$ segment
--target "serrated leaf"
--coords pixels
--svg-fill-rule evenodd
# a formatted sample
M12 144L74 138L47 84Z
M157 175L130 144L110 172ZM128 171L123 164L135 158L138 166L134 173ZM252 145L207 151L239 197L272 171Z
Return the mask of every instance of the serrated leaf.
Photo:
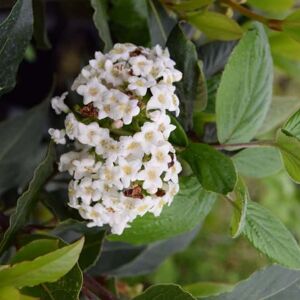
M103 250L100 258L96 265L88 272L95 276L105 275L122 277L142 275L152 272L168 257L180 251L183 251L191 242L195 237L199 230L197 226L195 229L190 232L182 234L166 240L160 241L143 246L137 246L116 242L108 242L104 243Z
M263 124L258 133L261 135L265 133L267 133L281 125L285 122L288 117L298 109L300 108L300 99L299 99L295 97L280 97L278 96L273 98L270 108L267 114Z
M182 289L179 285L171 284L160 284L162 285L158 285L152 286L140 295L132 299L135 300L176 300L196 300L192 295Z
M292 235L279 219L272 215L270 211L255 202L250 201L248 203L246 221L243 233L256 248L274 261L284 266L292 268L300 268L300 249L296 241Z
M255 27L247 32L235 48L232 53L222 75L221 82L217 93L216 106L216 118L217 122L218 138L221 143L241 143L250 141L255 135L262 124L271 103L273 72L271 56L267 38L262 25L255 23Z
M254 7L262 10L267 12L274 13L281 13L290 9L294 5L295 1L293 0L283 0L285 1L279 0L262 0L264 1L258 0L248 0L247 3Z
M246 220L247 206L250 199L249 193L247 187L241 177L239 177L234 190L233 195L234 198L232 199L233 203L233 213L231 221L231 234L233 238L235 238L239 236L242 232L245 225Z
M210 146L205 144L195 143L190 143L185 150L181 153L181 157L186 160L189 164L200 183L204 189L225 195L233 190L236 183L237 179L236 171L231 159L220 152L216 150Z
M292 38L299 42L300 40L300 9L293 11L288 17L286 17L282 22L282 28L283 32L290 36Z
M291 180L292 178L295 182L300 183L300 141L296 137L292 136L286 132L280 130L277 132L276 141L277 145L281 153L283 162L286 170L291 178Z
M216 195L203 190L195 177L182 177L180 180L180 190L174 198L173 203L169 206L165 206L160 216L156 217L152 214L148 213L142 217L138 217L132 222L131 227L126 229L122 235L111 235L107 238L112 241L121 241L136 244L144 244L169 238L188 231L192 230L196 225L201 224L211 209L216 199Z
M46 151L40 146L45 127L44 125L47 118L49 104L49 100L44 102L26 112L20 116L0 123L0 194L11 188L16 187L23 189L26 184L28 184L34 170L45 154Z
M209 11L205 11L198 13L193 13L187 16L187 21L196 27L205 34L208 38L213 39L226 41L240 39L242 36L244 31L237 22L230 18L220 13Z
M299 282L300 278L300 272L295 270L287 269L277 265L273 265L261 270L254 273L248 278L244 280L237 284L231 292L222 294L218 296L214 297L210 297L209 300L256 300L260 299L271 300L298 300L299 296L299 293L297 293L297 297L277 297L289 291L293 287L295 283Z
M179 119L183 125L186 130L192 127L192 121L193 111L194 111L199 93L199 86L202 81L201 71L198 62L198 58L195 46L191 41L187 39L179 25L176 25L171 32L167 42L167 46L170 52L171 57L176 63L175 67L183 73L183 77L181 81L176 83L176 93L180 99L181 112L179 116Z
M23 58L26 49L32 36L33 30L33 23L32 4L31 0L18 0L15 4L10 14L0 25L0 96L14 88L16 81L16 75L19 65Z
M34 286L46 282L55 282L69 271L70 271L77 261L82 248L83 247L84 239L80 239L80 240L72 244L59 249L30 261L21 262L4 269L0 270L0 287L9 286L20 288L28 286Z
M300 140L300 110L299 110L293 114L287 121L282 128L285 132L286 131L293 136Z
M93 19L95 25L98 31L100 39L102 40L104 44L104 48L103 50L104 52L108 52L112 47L112 42L110 32L107 21L108 17L107 16L107 1L103 0L91 0L91 4L94 10Z
M250 148L242 150L232 157L234 163L236 167L238 172L245 176L257 178L261 178L273 175L279 172L282 168L282 164L281 160L280 153L275 147L258 147L256 148Z
M9 227L6 231L0 244L0 253L2 253L10 244L16 234L24 225L32 209L36 202L38 193L41 189L46 181L52 173L54 168L55 153L53 144L50 143L47 154L43 161L38 166L35 171L32 179L27 190L21 195L17 201L17 205L15 211L10 218L10 223Z

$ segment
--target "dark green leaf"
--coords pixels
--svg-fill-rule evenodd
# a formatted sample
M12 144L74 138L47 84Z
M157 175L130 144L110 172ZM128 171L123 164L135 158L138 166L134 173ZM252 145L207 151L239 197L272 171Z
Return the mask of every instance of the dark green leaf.
M184 147L189 143L188 138L184 130L181 125L177 120L176 118L171 115L170 116L171 120L171 124L172 124L177 127L176 128L175 130L171 132L171 134L169 138L170 142L175 145Z
M204 191L199 184L195 177L182 177L180 181L180 191L175 197L172 204L164 208L160 216L156 217L149 213L142 217L139 217L132 222L131 227L126 229L122 235L113 235L109 236L109 240L126 242L134 244L143 244L165 239L191 230L198 224L202 223L214 204L216 198L215 194Z
M199 95L199 87L203 79L198 61L197 53L194 45L191 41L187 39L179 25L175 26L170 35L167 42L167 46L169 49L172 58L176 63L176 68L183 73L183 77L181 81L176 84L176 92L180 100L181 106L181 112L179 118L184 126L186 130L192 127L192 118L194 109L196 105L196 101Z
M297 138L282 130L279 130L276 139L277 145L280 150L285 168L289 175L295 182L300 183L300 140Z
M174 18L170 16L161 3L157 0L148 0L148 25L150 33L152 47L158 44L164 47L171 30L175 26L176 22Z
M33 33L37 48L46 50L51 48L51 45L47 34L46 19L45 8L45 4L43 0L32 0L34 21L34 31Z
M217 93L216 106L217 127L218 131L218 138L221 143L238 143L247 142L253 138L262 124L271 103L273 71L272 64L272 60L267 38L262 25L255 23L255 27L247 32L233 51L223 73L220 85Z
M110 34L110 32L107 21L107 4L106 0L91 0L91 4L94 9L93 21L98 31L100 39L102 40L104 44L104 48L103 50L104 52L108 52L112 47L112 42Z
M285 132L286 131L293 136L300 140L300 110L299 110L291 116L287 121L282 128Z
M107 242L103 248L100 259L94 268L93 268L88 272L98 276L102 274L121 277L134 276L151 273L169 256L170 256L177 252L184 250L191 242L195 237L199 229L198 227L190 232L182 234L167 240L165 240L150 244L146 246L134 246L117 242Z
M54 146L51 142L46 156L42 162L39 165L35 171L32 179L27 190L21 195L17 201L17 206L14 213L10 216L10 225L4 235L2 240L0 244L0 253L2 253L10 244L16 234L24 225L32 209L36 202L38 193L41 189L46 181L53 172L55 156Z
M258 147L256 148L251 148L245 149L241 151L232 157L234 163L236 167L238 172L245 176L259 178L261 178L273 175L279 172L282 168L282 164L280 156L280 152L276 148L272 147Z
M4 122L0 123L0 193L1 193L13 187L23 188L29 181L35 168L42 159L46 151L39 146L41 142L45 127L45 121L47 117L49 102L45 101L27 112L22 116L8 120Z
M253 274L247 279L238 283L232 292L222 294L216 297L211 297L207 299L212 300L264 300L262 299L269 300L299 300L299 293L296 298L288 297L284 297L278 298L278 296L283 294L289 291L293 287L295 283L299 282L300 276L300 271L291 270L275 265L274 265Z
M200 11L202 12L193 13L187 16L187 20L198 29L204 33L208 38L226 41L240 39L243 34L243 30L236 21L230 18L223 14L211 11Z
M19 65L23 58L26 49L32 36L33 28L33 22L32 5L31 0L18 0L14 6L10 14L0 25L0 96L14 88L16 81L16 75Z
M237 177L235 169L231 159L220 152L216 150L210 146L205 144L195 143L190 143L186 149L181 153L181 157L182 157L188 162L203 188L207 190L223 194L227 194L233 190L237 180Z
M190 294L182 289L180 286L172 284L163 284L159 285L156 285L149 288L143 293L136 297L132 299L134 300L167 300L195 300L195 298Z
M70 271L77 261L85 239L81 239L75 243L38 257L31 261L21 262L4 269L0 270L0 287L9 286L13 286L19 288L38 285L45 282L55 282L69 271Z
M249 193L247 187L241 177L239 177L233 193L233 200L232 198L234 208L233 209L233 214L231 222L231 234L233 238L235 238L239 236L242 232L245 225L246 216L247 210L247 206L250 199Z
M251 201L248 202L246 222L243 233L257 249L268 256L268 257L284 266L292 268L300 268L300 249L296 241L292 235L281 222L281 221L272 215L270 211L256 203Z

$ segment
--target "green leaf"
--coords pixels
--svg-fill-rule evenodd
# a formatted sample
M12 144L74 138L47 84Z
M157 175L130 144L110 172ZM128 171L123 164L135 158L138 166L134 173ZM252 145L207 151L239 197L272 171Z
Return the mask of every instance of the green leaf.
M250 148L242 150L232 157L234 163L236 167L238 172L245 176L257 178L261 178L273 175L279 172L282 168L282 164L281 160L280 153L275 147L258 147L256 148Z
M171 132L169 139L172 144L179 146L185 147L188 143L188 138L184 130L179 122L176 118L171 115L170 116L171 120L171 124L172 124L177 127L176 128L175 130Z
M28 184L34 170L45 154L45 149L40 146L42 138L45 128L44 124L48 113L49 101L44 101L44 102L35 107L19 117L8 120L0 123L0 193L14 187L18 187L23 189L26 184Z
M255 23L255 27L247 32L233 51L225 68L217 94L216 105L216 118L217 122L218 138L221 143L241 143L250 141L255 135L262 124L271 103L273 71L270 51L266 35L262 25Z
M142 217L139 217L132 222L131 227L126 229L122 235L110 235L108 239L112 241L121 241L136 244L143 244L165 239L191 230L198 224L202 223L205 218L210 211L216 199L216 195L212 193L207 192L201 188L195 177L182 177L180 181L180 190L174 198L173 203L169 206L165 206L160 216L156 218L153 214L148 213Z
M300 40L300 8L292 13L286 18L282 21L282 26L283 32L290 36L292 38L299 42Z
M19 300L20 298L20 294L18 290L12 286L6 286L8 287L4 287L0 288L0 300L9 300L7 299L15 300Z
M300 249L296 241L292 235L281 222L281 221L272 215L270 211L256 203L251 201L248 202L246 222L243 233L256 248L273 260L284 266L292 268L300 268Z
M216 150L210 146L205 144L195 143L190 143L186 149L181 153L181 157L187 161L191 167L194 173L197 177L200 183L204 189L225 195L233 190L236 183L237 179L235 168L231 159L220 152Z
M264 135L262 134L267 133L283 124L290 115L300 108L300 101L298 98L294 97L282 97L276 96L278 97L274 97L272 101L271 106L267 114L264 122L262 126L259 131L259 135Z
M277 145L280 150L282 158L285 168L289 175L295 182L300 183L300 140L295 137L288 134L282 130L277 131L276 141Z
M186 12L197 10L206 6L210 5L213 1L214 0L185 0L181 1L168 1L167 5L173 10L178 11L176 12L182 13L183 11Z
M41 189L46 181L53 172L54 163L55 157L54 145L50 142L49 148L47 154L45 158L39 165L35 171L32 179L27 190L21 195L17 201L17 205L15 210L10 219L10 223L9 227L5 233L2 240L0 244L0 253L2 253L10 244L13 239L17 233L24 225L32 209L36 202L38 193Z
M160 284L162 285L158 285L152 286L140 295L132 299L135 300L176 300L196 300L192 295L182 289L179 285L169 284Z
M14 6L10 14L0 25L0 92L0 96L14 88L16 81L16 75L19 65L23 58L26 49L31 39L33 31L33 22L32 5L31 0L18 0Z
M274 65L279 69L289 76L296 80L299 80L299 75L298 77L300 70L300 62L296 60L287 59L282 55L277 54L273 53L273 55Z
M197 101L200 91L199 91L201 82L203 82L203 78L201 74L200 66L198 62L198 58L195 46L191 41L187 39L179 25L177 25L171 32L167 42L167 46L169 49L171 57L176 63L176 68L183 73L183 77L181 81L176 84L176 92L179 98L181 106L181 111L179 119L183 125L186 130L192 127L192 120L193 112L196 106Z
M110 20L110 28L113 36L120 42L131 42L135 44L144 46L148 46L150 40L150 36L148 26L148 9L146 0L129 0L125 1L121 0L112 0L111 3L111 8L109 12Z
M233 289L233 286L228 284L219 283L211 282L198 282L200 283L196 283L184 286L184 290L188 292L193 295L193 296L198 298L198 297L202 298L204 297L213 296L229 291Z
M174 26L175 26L176 22L175 18L172 18L165 9L161 2L157 0L148 0L148 26L150 34L151 40L151 45L154 46L158 44L164 47L167 41L167 37Z
M55 282L69 271L70 271L77 261L82 248L83 247L84 239L80 239L80 240L72 244L59 249L42 256L37 257L36 259L15 264L0 271L0 287L9 286L20 288L28 286L34 286L46 282Z
M300 110L299 110L293 114L287 121L282 128L285 132L286 131L293 136L300 140Z
M294 0L287 0L281 1L283 0L262 0L264 1L258 0L248 0L247 3L254 7L262 10L267 12L274 13L281 13L288 10L293 7L293 6L295 2Z
M45 5L43 0L32 0L34 21L34 30L33 35L36 42L36 44L37 48L45 50L50 49L51 47L50 41L49 41L47 33L46 20L45 9Z
M104 44L104 48L103 50L104 52L108 52L112 47L112 42L110 32L107 21L108 17L107 16L107 1L103 0L91 0L91 4L94 10L93 19L95 25L98 31L100 39L102 40Z
M194 230L169 239L149 244L145 246L135 246L118 242L108 242L104 243L103 249L99 260L93 268L89 270L89 273L95 276L105 275L121 277L134 276L146 274L153 272L166 258L176 253L184 250L191 242L195 237L199 230L197 226Z
M242 281L236 285L232 292L222 294L216 297L209 298L209 300L256 300L260 299L277 300L299 300L299 291L292 297L280 297L280 295L283 295L294 287L295 283L299 285L300 275L299 271L292 270L281 267L277 265L273 265L261 270L254 273L247 279Z
M248 203L250 200L248 189L241 177L239 177L233 193L234 199L232 200L234 205L233 211L233 215L231 221L231 234L233 238L235 238L239 236L242 232L244 228L246 220L247 208Z
M209 11L204 11L199 13L194 13L187 16L187 21L196 27L205 34L208 38L213 39L226 41L240 39L244 32L237 22L223 14L215 12Z

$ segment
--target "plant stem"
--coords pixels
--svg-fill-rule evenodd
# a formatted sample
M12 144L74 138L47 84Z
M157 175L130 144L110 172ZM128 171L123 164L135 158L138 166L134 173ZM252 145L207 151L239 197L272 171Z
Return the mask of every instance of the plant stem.
M229 144L221 144L209 145L216 149L221 150L225 150L229 148L247 148L266 147L271 147L275 146L275 142L271 140L267 141L267 140L265 141L259 141L247 143Z
M270 28L277 31L282 31L282 22L281 20L273 19L269 19L261 15L259 15L241 5L232 0L219 0L223 3L227 5L233 9L233 10L237 11L241 14L248 17L249 18L260 22L264 24Z

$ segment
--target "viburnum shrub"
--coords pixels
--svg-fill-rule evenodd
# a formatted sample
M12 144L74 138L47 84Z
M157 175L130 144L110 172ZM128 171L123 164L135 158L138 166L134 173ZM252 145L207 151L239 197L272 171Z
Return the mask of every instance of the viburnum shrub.
M294 0L257 1L219 0L123 0L59 1L17 0L0 2L0 77L1 117L8 117L0 125L0 300L29 299L173 300L220 299L235 300L282 299L299 300L300 249L296 239L300 173L300 104L298 84L300 69L300 13ZM222 234L233 239L232 246L245 251L238 243L245 237L264 257L264 262L276 263L254 273L248 280L232 285L232 280L240 277L220 268L219 273L228 275L228 284L214 282L214 267L195 250L188 252L194 264L184 267L184 276L175 277L173 254L186 249L194 239L212 253L214 243L208 243L199 232L206 218L211 212L210 221L218 224L229 223ZM198 278L186 286L186 280L193 269L209 272L208 279ZM173 271L153 273L168 257ZM241 257L227 257L222 253L227 266L240 265ZM261 188L267 186L272 192L271 210L263 206L271 196ZM9 116L36 102L41 103L15 117ZM204 227L207 236L215 236L214 228ZM277 216L278 212L292 230L293 235ZM41 95L46 86L49 94L42 102ZM287 194L296 198L295 202L282 196ZM168 283L171 275L176 284ZM52 88L47 85L52 80Z

